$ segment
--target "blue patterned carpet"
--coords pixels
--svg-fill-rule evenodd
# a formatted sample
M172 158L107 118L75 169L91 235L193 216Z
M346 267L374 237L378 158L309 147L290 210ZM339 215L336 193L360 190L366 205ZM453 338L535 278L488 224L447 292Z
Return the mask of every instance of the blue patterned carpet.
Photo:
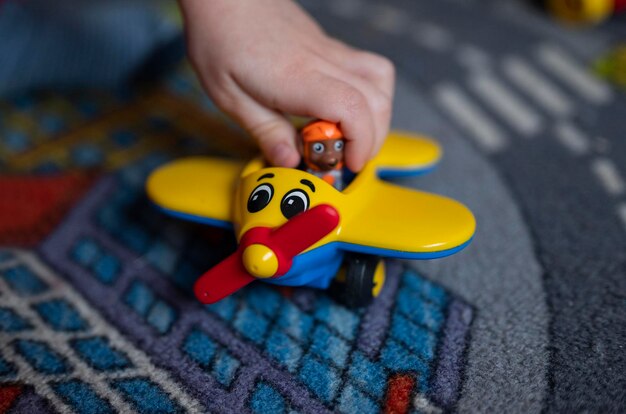
M255 151L241 131L219 113L202 92L188 64L179 62L182 37L146 48L160 52L148 57L133 48L133 67L114 76L109 71L116 61L91 61L94 79L79 78L74 88L50 88L59 74L86 71L80 53L67 55L49 78L31 77L29 70L15 71L15 85L31 85L8 92L0 82L0 222L0 413L196 413L306 413L585 412L620 413L626 411L626 361L624 351L626 318L626 148L625 144L626 94L591 70L626 34L622 19L582 31L560 28L523 2L478 0L429 2L302 1L330 33L358 46L370 48L393 59L399 69L393 127L432 135L446 151L441 166L430 175L399 183L453 197L468 205L478 218L478 233L469 248L451 258L417 263L390 262L387 282L379 298L366 309L348 309L329 292L254 284L215 305L201 306L190 291L195 278L234 249L233 236L223 231L166 218L147 201L143 188L147 174L162 163L193 153L248 158ZM142 59L164 63L162 74L139 69ZM0 33L11 33L7 9L0 5ZM48 37L66 32L53 25Z

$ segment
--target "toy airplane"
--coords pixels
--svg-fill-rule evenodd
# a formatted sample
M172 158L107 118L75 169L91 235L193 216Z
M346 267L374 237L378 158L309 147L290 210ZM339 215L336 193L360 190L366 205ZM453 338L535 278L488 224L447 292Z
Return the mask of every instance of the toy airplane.
M383 181L388 178L421 174L432 169L441 156L439 146L430 139L399 133L391 133L377 156L341 191L316 176L297 169L268 167L260 157L247 163L207 157L193 157L166 164L152 173L147 182L147 194L164 212L179 218L234 230L239 244L238 250L200 277L193 288L197 297L202 303L214 303L256 280L278 285L328 288L334 278L344 280L349 304L359 306L367 303L380 292L384 279L384 264L381 257L408 259L433 259L456 253L469 243L475 231L475 221L472 214L464 205L445 197L402 187Z

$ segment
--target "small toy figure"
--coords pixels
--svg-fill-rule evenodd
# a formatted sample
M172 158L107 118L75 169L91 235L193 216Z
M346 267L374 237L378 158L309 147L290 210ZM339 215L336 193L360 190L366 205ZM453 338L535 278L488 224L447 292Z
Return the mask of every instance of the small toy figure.
M303 159L307 169L306 171L322 179L331 185L339 191L343 190L344 184L343 179L344 139L343 134L337 124L327 121L319 120L315 120L305 126L301 131L301 135L303 142Z

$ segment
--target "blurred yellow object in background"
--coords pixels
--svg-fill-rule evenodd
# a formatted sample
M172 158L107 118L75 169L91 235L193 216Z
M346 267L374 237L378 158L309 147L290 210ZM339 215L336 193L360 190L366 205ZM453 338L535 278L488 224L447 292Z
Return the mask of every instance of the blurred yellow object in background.
M604 56L597 60L594 65L594 69L597 74L608 81L626 89L626 44L623 44L616 47Z
M613 14L615 0L547 0L546 5L549 12L555 17L565 22L573 24L592 24L601 22Z

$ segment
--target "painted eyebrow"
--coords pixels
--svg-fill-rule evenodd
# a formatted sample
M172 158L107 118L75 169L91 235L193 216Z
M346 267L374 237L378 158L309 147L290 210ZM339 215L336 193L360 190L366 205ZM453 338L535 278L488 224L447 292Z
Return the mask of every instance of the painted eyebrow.
M273 178L274 176L274 174L272 173L267 173L263 175L256 180L259 181L265 178Z
M306 179L302 179L300 182L305 185L309 187L312 191L313 192L315 192L315 188L314 184L310 181Z

